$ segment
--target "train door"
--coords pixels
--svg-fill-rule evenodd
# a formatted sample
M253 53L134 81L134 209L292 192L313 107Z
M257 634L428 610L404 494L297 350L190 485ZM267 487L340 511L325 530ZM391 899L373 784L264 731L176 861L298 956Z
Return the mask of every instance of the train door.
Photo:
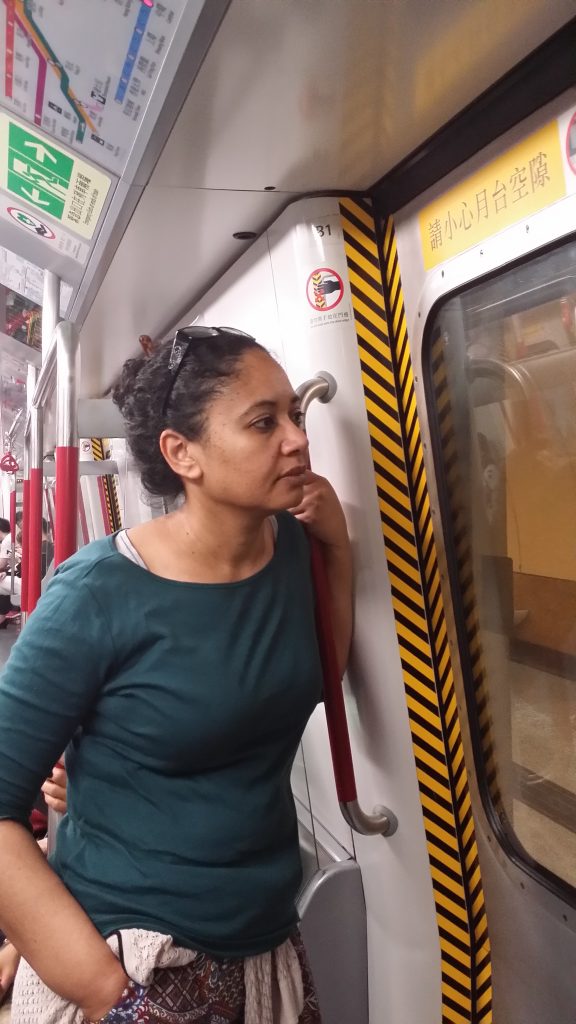
M576 951L576 543L574 527L576 507L576 185L574 96L563 96L384 223L384 260L391 287L389 299L393 323L404 320L423 444L423 466L439 560L441 591L448 624L449 652L463 734L491 946L494 1020L508 1024L570 1024L575 1018L574 962Z

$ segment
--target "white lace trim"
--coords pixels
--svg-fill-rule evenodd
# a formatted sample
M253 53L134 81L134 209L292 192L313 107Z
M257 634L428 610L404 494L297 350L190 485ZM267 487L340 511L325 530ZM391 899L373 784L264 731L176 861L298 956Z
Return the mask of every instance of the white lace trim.
M299 961L293 943L289 939L273 951L244 959L245 1000L244 1024L297 1024L304 1007L303 979ZM82 1014L73 1004L66 1002L49 990L25 961L21 961L14 987L11 1024L82 1024ZM141 929L121 930L123 959L127 974L142 985L151 984L156 969L183 966L193 961L198 954L194 951L176 946L171 937ZM119 953L118 938L115 934L107 940L117 957Z

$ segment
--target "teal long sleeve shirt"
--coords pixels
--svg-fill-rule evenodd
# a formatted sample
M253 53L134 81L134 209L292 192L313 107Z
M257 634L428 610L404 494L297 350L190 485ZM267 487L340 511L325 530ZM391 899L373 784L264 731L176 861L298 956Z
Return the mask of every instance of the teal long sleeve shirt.
M194 584L165 580L134 564L116 550L113 537L90 544L60 567L13 649L0 681L0 818L25 822L42 782L66 746L69 778L68 811L59 829L52 866L104 936L120 928L139 927L172 935L179 944L221 957L255 955L281 944L297 923L295 902L301 878L296 816L290 784L291 767L304 727L321 694L321 671L314 622L314 601L307 540L300 524L285 512L278 517L279 530L273 559L249 579L227 584Z

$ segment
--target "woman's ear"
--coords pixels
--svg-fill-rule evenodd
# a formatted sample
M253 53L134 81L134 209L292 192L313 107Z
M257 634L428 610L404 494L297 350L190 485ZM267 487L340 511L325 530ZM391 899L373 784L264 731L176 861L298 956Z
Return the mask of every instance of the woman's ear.
M197 458L198 446L194 443L176 431L168 429L162 432L159 439L159 445L161 453L173 472L184 480L196 481L202 477L202 470Z

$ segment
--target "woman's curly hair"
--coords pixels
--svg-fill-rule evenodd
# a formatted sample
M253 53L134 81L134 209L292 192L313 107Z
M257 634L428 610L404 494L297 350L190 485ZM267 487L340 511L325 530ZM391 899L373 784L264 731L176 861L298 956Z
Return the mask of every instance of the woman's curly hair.
M239 365L246 352L253 349L266 350L248 336L222 333L208 338L192 339L167 404L166 413L162 412L173 377L169 367L172 343L165 343L151 355L129 359L124 365L119 379L112 391L112 397L125 420L127 441L140 471L143 485L150 494L169 499L177 497L183 490L182 480L167 464L158 445L162 430L172 428L191 440L201 439L205 429L209 404L239 372Z

